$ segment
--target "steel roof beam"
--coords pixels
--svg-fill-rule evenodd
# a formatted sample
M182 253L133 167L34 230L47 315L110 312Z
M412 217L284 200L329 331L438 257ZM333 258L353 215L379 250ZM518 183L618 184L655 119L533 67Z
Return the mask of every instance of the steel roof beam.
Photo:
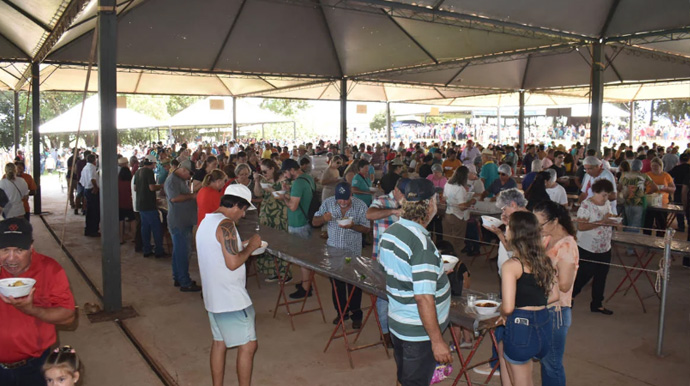
M335 58L337 64L340 77L344 76L344 72L334 39L330 28L329 23L324 11L323 6L320 0L315 0L315 3L320 13L325 27L328 34L329 41L331 42L332 51Z
M89 0L72 0L67 6L55 25L53 29L38 49L32 59L32 63L41 63L47 56L79 14L83 11L84 7L89 3ZM16 90L21 89L26 81L30 79L31 73L30 68L27 69L15 87Z
M31 14L15 4L11 1L7 0L0 0L1 1L6 4L26 18L47 32L51 32L51 28Z
M395 18L383 9L380 9L397 28L398 28L420 49L436 64L440 62L424 47L406 30L394 19Z
M237 23L247 1L248 0L242 0L242 1L234 18L227 33L223 42L218 51L218 52L210 69L213 70L215 69L222 54Z
M620 0L614 0L610 7L603 25L599 35L602 38L606 36L606 33L615 14L617 9L620 2Z

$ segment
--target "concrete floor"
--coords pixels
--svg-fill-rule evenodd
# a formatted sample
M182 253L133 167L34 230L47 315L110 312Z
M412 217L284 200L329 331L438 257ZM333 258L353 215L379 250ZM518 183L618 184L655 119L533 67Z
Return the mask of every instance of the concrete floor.
M655 297L646 300L648 312L644 314L634 294L618 295L606 306L616 312L613 316L590 313L587 306L591 288L584 288L573 311L573 325L570 329L565 357L567 376L569 385L690 385L690 342L688 289L690 270L683 269L678 258L672 265L664 348L665 358L655 356L659 303ZM329 282L323 278L318 278L327 324L317 312L295 317L296 331L292 331L283 309L274 320L272 314L278 292L278 284L261 282L261 289L253 277L248 279L248 289L256 310L256 322L259 347L255 360L253 381L255 385L395 385L395 365L392 357L388 360L381 345L353 353L355 369L350 369L342 341L335 341L325 354L323 350L333 327L330 322L336 315L331 304ZM123 321L145 348L180 385L210 385L209 355L211 335L203 302L198 293L182 293L172 286L170 259L146 259L135 253L131 241L121 246L123 294L124 303L135 308L140 316ZM60 332L61 343L73 345L83 359L85 370L85 385L155 385L161 383L114 321L92 324L82 315L77 330ZM43 179L44 217L58 235L66 228L65 245L97 286L101 287L100 239L82 237L84 217L68 213L64 223L64 196L56 179ZM49 234L40 219L33 217L36 249L57 259L66 268L79 306L98 300ZM498 281L488 263L477 260L472 267L472 288L489 292L498 291ZM235 374L236 350L229 350L227 358L225 385L237 385ZM607 294L613 290L624 274L621 268L612 268L608 280ZM374 323L367 325L360 339L362 343L374 342L377 334ZM194 280L199 280L197 260L191 259L189 268ZM479 359L491 355L488 342L480 348ZM647 283L640 281L643 294L651 295L652 291ZM539 365L535 365L535 377L538 381ZM474 383L483 378L473 374ZM496 377L490 384L501 384Z

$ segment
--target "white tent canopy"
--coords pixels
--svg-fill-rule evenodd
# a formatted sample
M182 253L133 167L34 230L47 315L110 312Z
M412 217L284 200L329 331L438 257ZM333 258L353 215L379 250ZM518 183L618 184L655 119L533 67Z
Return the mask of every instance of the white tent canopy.
M39 131L42 134L46 134L76 132L78 128L81 111L82 103L79 103L60 116L56 117L40 126ZM117 108L117 130L123 130L149 128L159 127L163 126L160 122L153 118L126 108ZM81 132L93 132L98 131L100 124L100 112L98 95L94 95L85 101L85 105L81 128Z
M232 126L232 97L210 97L198 101L169 119L166 124L172 128L193 127L227 127ZM238 126L243 126L270 123L294 122L290 118L276 114L270 111L261 108L250 100L238 99L236 103L236 122Z

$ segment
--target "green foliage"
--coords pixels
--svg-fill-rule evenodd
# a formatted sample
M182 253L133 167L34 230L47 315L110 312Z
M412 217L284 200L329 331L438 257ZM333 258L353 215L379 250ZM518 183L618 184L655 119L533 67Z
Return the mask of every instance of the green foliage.
M369 125L370 129L373 131L380 131L386 128L386 115L385 111L383 111L375 114L372 119Z
M168 96L133 95L132 95L127 95L127 108L156 119L162 122L167 121L170 117L167 111L167 107L169 100Z
M169 116L173 116L185 109L199 100L205 98L200 96L178 95L167 96L168 99L166 105L167 112Z
M678 124L679 121L683 119L688 119L690 116L690 100L660 100L656 101L655 112L656 114L667 118L671 120L674 124Z
M273 112L277 114L283 115L289 117L293 117L300 111L306 110L309 106L307 101L300 100L284 99L263 99L260 106L262 108Z

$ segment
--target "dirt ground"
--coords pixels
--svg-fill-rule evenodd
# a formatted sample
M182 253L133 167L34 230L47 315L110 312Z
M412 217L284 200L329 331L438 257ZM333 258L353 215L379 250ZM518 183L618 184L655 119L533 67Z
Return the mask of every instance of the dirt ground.
M576 301L564 360L569 385L687 385L690 378L689 280L690 271L681 267L679 258L671 266L663 359L655 355L660 303L643 277L639 282L641 291L646 297L647 313L643 313L639 302L632 292L626 296L616 295L606 306L616 312L611 316L591 313L588 308L590 288L585 288ZM323 349L334 326L330 323L336 315L332 305L328 280L322 277L317 278L325 314L326 324L318 312L295 317L296 331L291 330L289 320L282 308L273 319L273 311L278 293L278 283L265 283L260 275L260 289L254 277L248 278L248 289L256 310L256 325L259 347L254 363L253 385L395 385L395 364L392 357L388 358L380 345L353 353L355 369L350 368L342 340L335 341L325 354ZM143 258L140 253L135 253L133 242L126 242L121 248L123 302L136 310L139 316L122 321L144 348L179 385L206 385L211 383L208 359L212 340L208 320L200 293L183 293L173 286L170 259ZM152 385L163 384L115 322L90 323L82 310L85 302L97 303L97 297L61 250L39 217L33 216L36 250L55 258L65 267L80 309L79 325L74 331L60 331L60 343L73 345L82 358L84 366L84 385ZM58 236L65 226L65 246L97 287L102 284L100 239L83 237L84 216L68 213L64 222L64 196L57 178L42 180L44 218ZM470 267L472 274L472 288L488 292L498 292L498 284L494 264L477 259ZM235 364L236 350L229 350L227 357L225 385L236 385ZM623 269L612 267L607 282L607 297L625 275ZM377 341L376 324L368 323L360 338L361 344ZM190 264L191 277L199 282L198 263L192 257ZM489 358L490 348L487 340L479 349L478 358ZM472 382L480 382L483 377L473 373ZM539 365L535 364L535 380L539 379ZM501 382L495 377L489 384L497 385ZM440 384L450 385L452 381L447 380ZM370 305L366 297L362 305ZM316 304L313 297L308 304Z

